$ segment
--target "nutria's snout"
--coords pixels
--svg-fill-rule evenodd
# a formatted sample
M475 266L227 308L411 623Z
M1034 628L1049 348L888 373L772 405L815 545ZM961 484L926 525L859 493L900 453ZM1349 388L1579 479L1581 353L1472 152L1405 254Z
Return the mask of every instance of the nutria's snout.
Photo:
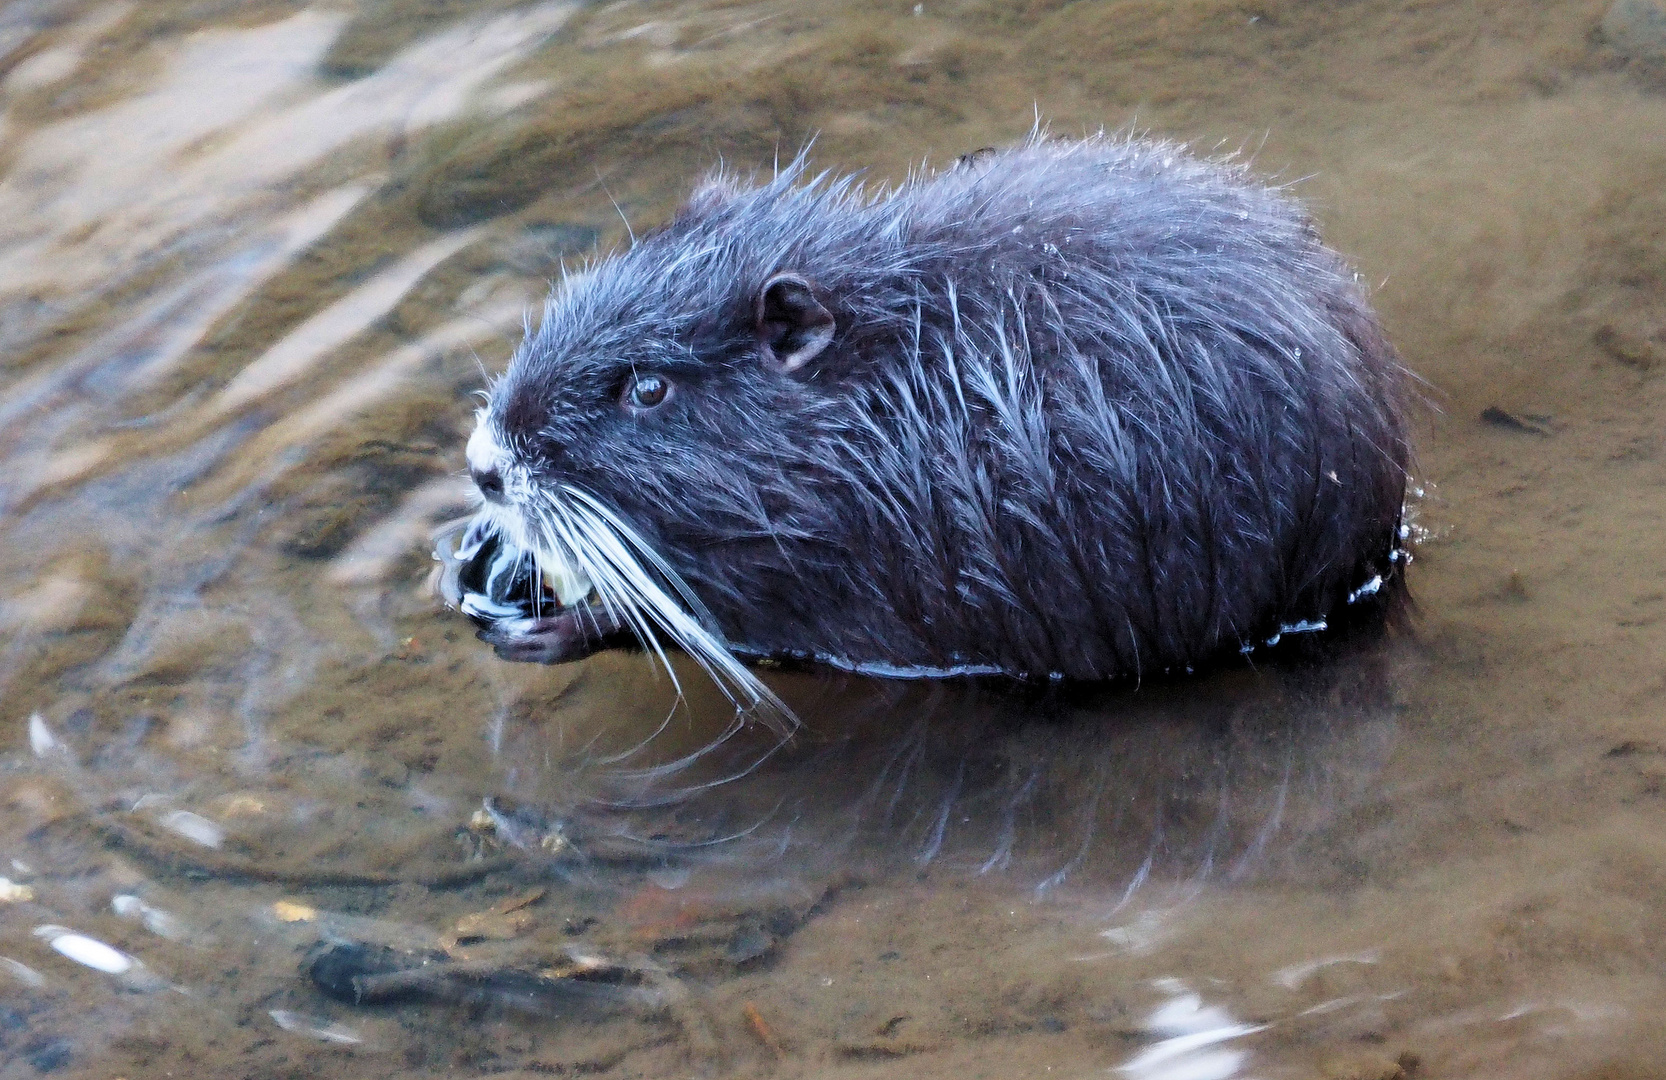
M802 158L759 185L719 174L666 226L565 282L493 391L467 448L469 469L486 502L449 569L448 589L505 657L553 662L627 640L687 650L742 701L774 700L737 658L797 658L894 676L984 673L1097 680L1187 671L1289 638L1379 619L1404 599L1400 524L1409 459L1406 376L1347 263L1323 245L1304 210L1235 163L1201 160L1168 143L1108 136L1067 142L1037 136L1010 150L977 154L893 188L865 189L853 178L810 178Z
M502 475L495 466L488 466L482 469L470 469L470 475L477 488L487 501L502 505L506 500Z
M468 441L465 452L470 476L479 491L488 502L502 506L508 503L505 489L504 476L507 456L496 441L488 418L482 415Z

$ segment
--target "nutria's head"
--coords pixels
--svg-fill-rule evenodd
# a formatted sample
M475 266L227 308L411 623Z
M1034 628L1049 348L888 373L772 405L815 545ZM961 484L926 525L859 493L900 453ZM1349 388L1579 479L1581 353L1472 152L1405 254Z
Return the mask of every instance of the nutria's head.
M558 606L493 641L507 656L548 662L582 657L625 636L674 642L753 699L768 693L735 659L711 608L742 597L749 553L768 551L773 562L785 543L817 529L813 517L826 509L806 496L829 461L817 423L839 325L817 277L795 263L793 238L761 229L760 199L794 197L785 175L736 204L722 181L707 185L672 224L565 281L489 396L466 448L468 465L490 518L514 546L535 553Z

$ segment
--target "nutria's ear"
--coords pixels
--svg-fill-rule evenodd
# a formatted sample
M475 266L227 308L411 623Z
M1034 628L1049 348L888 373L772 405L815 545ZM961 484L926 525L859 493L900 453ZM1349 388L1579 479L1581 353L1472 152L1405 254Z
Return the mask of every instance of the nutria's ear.
M822 352L832 340L836 323L831 313L816 300L807 280L795 274L778 274L767 281L760 292L757 304L757 330L760 342L785 372L794 372Z

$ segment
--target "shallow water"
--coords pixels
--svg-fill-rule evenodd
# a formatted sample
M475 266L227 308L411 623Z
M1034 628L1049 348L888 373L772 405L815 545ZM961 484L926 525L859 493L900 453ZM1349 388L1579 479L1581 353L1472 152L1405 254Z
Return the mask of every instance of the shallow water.
M858 3L39 3L0 10L0 901L0 1077L566 1075L1315 1077L1656 1075L1666 1042L1666 75L1595 3L1346 2ZM1366 279L1406 360L1427 381L1412 627L1314 668L1236 670L1184 683L1070 696L801 673L768 676L807 724L784 748L682 669L686 701L642 657L612 654L556 669L499 663L429 591L428 531L463 510L462 449L483 371L497 371L559 267L668 214L693 177L716 161L761 168L816 134L815 161L884 178L1025 134L1039 114L1059 133L1130 126L1249 156L1305 199ZM320 990L381 963L415 968L357 1003Z

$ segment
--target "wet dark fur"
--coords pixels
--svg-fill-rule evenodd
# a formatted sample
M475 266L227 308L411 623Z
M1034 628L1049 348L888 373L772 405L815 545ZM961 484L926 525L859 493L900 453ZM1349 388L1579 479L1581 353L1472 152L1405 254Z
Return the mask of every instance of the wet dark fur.
M1391 607L1402 593L1396 557L1408 458L1404 374L1348 266L1322 243L1303 209L1234 165L1199 160L1171 144L1110 137L1073 141L1036 140L874 193L849 178L807 178L798 163L758 187L723 175L704 184L671 223L566 283L491 394L487 422L535 492L584 489L642 535L705 605L713 627L738 654L810 657L885 668L995 667L1011 674L1095 679L1192 669L1298 624ZM761 324L759 292L780 273L800 274L836 325L830 346L799 369L786 371ZM622 405L630 380L649 371L671 379L675 393L663 407L637 415ZM565 660L601 647L606 619L537 656ZM1357 606L1349 595L1380 576L1386 584Z

